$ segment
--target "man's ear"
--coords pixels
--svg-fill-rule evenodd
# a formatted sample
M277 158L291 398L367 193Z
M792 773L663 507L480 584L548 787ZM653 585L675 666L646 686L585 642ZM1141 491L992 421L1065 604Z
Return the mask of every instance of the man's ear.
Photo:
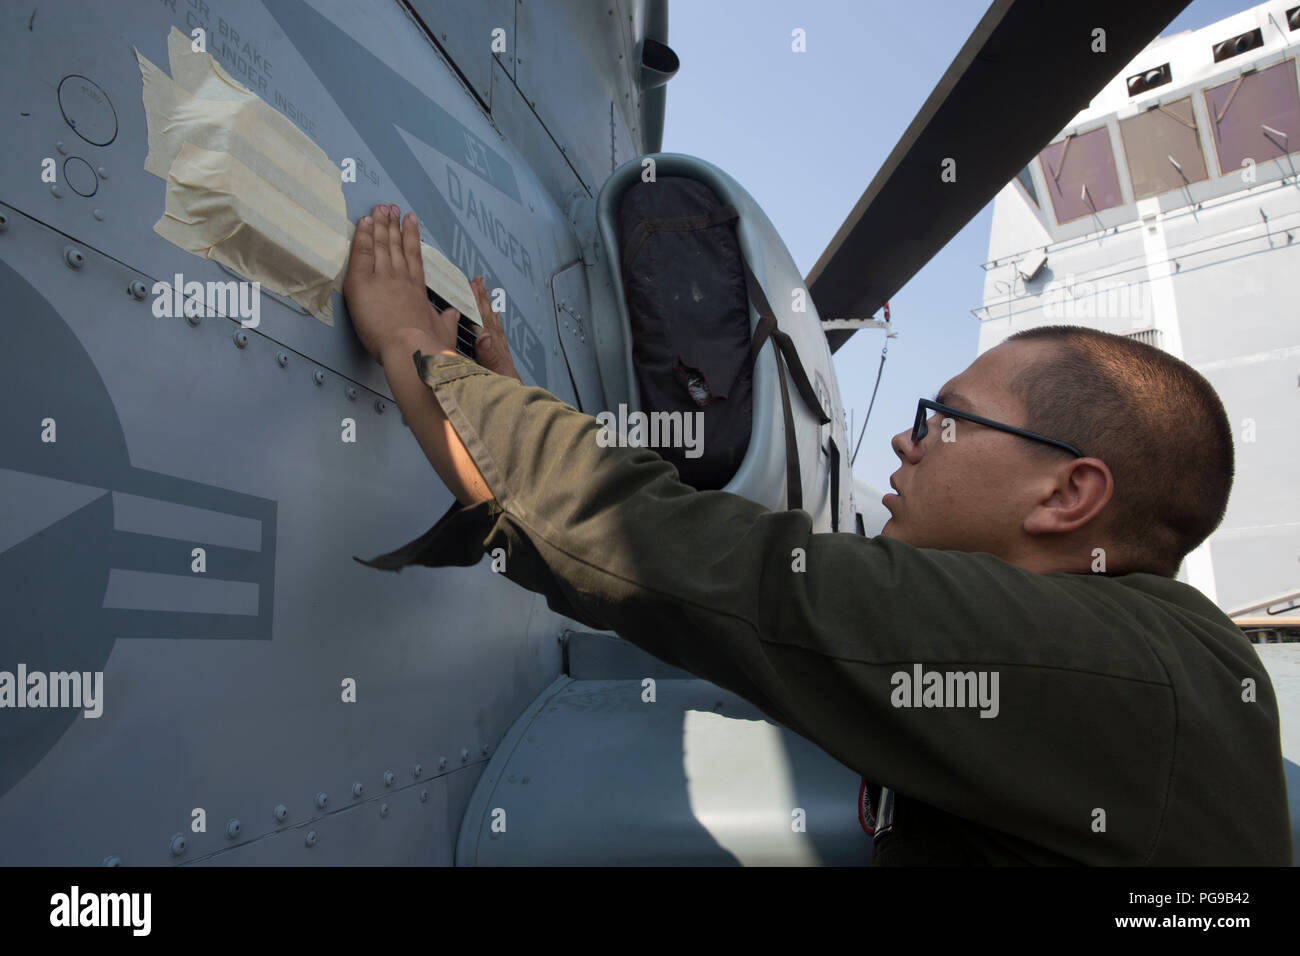
M1072 532L1093 522L1111 500L1114 489L1114 478L1105 463L1095 458L1081 458L1064 465L1055 473L1054 481L1045 488L1040 501L1025 519L1023 527L1027 534L1062 534Z

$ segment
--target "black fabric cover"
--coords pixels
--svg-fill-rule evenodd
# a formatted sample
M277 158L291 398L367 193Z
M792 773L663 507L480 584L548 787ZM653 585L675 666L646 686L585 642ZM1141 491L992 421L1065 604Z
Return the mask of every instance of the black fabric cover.
M684 448L660 447L653 449L676 466L682 481L700 490L720 489L732 478L749 445L752 414L752 373L749 308L743 265L733 220L711 225L692 220L723 208L710 187L689 177L660 177L654 182L637 181L624 192L619 211L619 234L624 290L632 332L632 357L641 397L641 412L703 412L702 457L686 458Z

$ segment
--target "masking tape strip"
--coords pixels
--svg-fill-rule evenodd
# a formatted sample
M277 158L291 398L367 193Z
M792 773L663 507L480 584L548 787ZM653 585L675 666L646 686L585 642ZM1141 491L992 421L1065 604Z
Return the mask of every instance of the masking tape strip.
M217 261L270 291L289 296L326 324L332 325L331 291L341 292L354 225L347 217L339 170L319 146L281 114L225 72L210 54L193 52L189 38L173 27L168 39L171 78L136 51L142 77L149 146L144 169L166 180L166 209L154 231L187 252ZM465 274L432 246L420 244L426 285L474 323L482 325L474 295Z
M323 221L329 222L339 231L346 231L348 223L338 170L322 173L314 163L304 162L285 138L239 103L197 99L177 85L148 60L140 56L146 116L158 118L158 122L149 121L149 149L144 169L165 180L181 147L187 142L202 148L231 154L284 194L294 199Z
M247 166L229 154L203 149L186 142L171 167L166 196L166 211L154 228L159 235L192 253L221 262L240 274L259 281L270 290L290 297L318 317L329 311L329 293L347 261L347 239L256 176Z
M425 284L439 295L450 305L477 325L482 326L475 296L466 276L440 252L422 241L421 248Z
M208 52L193 52L189 38L173 26L168 38L169 62L174 82L198 98L215 101L229 98L246 104L298 154L311 162L339 188L340 184L339 169L316 143L282 114L230 76Z

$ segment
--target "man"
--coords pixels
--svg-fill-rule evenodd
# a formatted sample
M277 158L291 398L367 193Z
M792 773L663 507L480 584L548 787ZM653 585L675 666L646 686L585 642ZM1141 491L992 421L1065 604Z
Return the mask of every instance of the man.
M454 352L456 312L436 313L426 300L415 218L382 205L358 224L345 289L356 334L384 367L395 398L428 458L459 502L424 536L370 566L474 565L487 550L505 548L507 577L546 596L553 610L599 629L612 630L662 659L733 691L891 793L875 841L876 863L1289 864L1291 855L1276 700L1253 647L1210 601L1172 577L1183 557L1220 522L1232 479L1232 437L1219 399L1196 372L1154 348L1087 330L1035 332L992 349L944 387L934 416L922 402L914 428L892 439L902 463L886 501L893 517L879 537L814 533L803 510L776 512L724 491L698 492L680 482L673 466L648 449L599 447L597 421L514 379L498 323L486 369ZM474 287L485 322L494 320L481 282Z

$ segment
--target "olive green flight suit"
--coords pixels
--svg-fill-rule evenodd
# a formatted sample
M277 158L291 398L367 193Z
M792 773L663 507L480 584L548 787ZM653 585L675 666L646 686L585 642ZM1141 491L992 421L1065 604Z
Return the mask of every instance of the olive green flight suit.
M545 596L551 609L593 628L612 631L659 658L734 692L895 796L893 825L876 834L875 862L890 863L1290 864L1291 844L1276 700L1266 672L1249 641L1206 597L1181 582L1149 574L1106 575L1030 572L991 555L916 548L890 538L813 532L806 511L775 511L729 492L692 490L653 449L600 447L598 423L548 393L490 372L466 358L415 353L416 363L496 498L451 510L420 538L366 564L375 567L474 565L491 549L504 548L508 578ZM997 712L930 680L906 682L930 672L982 675L997 691Z

